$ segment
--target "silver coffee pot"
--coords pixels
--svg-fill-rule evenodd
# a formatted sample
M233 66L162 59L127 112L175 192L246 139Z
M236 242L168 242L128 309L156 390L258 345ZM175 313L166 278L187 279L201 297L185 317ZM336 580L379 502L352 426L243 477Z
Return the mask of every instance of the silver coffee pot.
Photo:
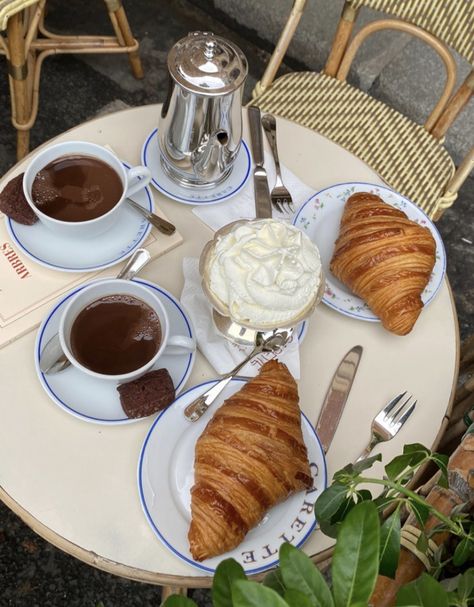
M243 85L249 69L245 56L235 44L209 32L194 32L175 43L168 55L168 66L170 77L168 95L163 106L158 130L161 163L164 170L173 180L184 186L212 187L224 180L230 173L240 148L242 133L242 101Z

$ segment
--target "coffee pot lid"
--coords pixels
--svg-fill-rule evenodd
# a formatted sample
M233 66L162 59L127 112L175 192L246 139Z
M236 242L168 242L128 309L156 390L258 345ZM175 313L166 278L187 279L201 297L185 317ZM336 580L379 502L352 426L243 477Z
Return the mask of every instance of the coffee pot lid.
M171 75L177 84L189 91L203 95L215 96L227 94L239 88L246 78L248 70L248 65L244 54L234 43L217 36L210 32L192 32L173 46L168 55L168 67Z

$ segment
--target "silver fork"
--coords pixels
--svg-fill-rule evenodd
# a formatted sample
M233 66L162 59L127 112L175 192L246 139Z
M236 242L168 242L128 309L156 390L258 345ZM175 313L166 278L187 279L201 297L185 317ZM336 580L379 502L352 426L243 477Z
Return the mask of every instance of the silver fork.
M372 421L370 442L356 461L359 461L367 457L378 443L390 440L395 436L410 416L415 408L417 401L413 401L414 397L405 392L398 395L385 406L376 416Z
M288 190L284 185L282 179L278 151L276 137L276 121L274 116L270 114L266 114L262 119L262 125L270 145L274 159L276 174L276 180L275 185L270 193L272 205L280 212L287 213L294 213L294 207L290 192Z

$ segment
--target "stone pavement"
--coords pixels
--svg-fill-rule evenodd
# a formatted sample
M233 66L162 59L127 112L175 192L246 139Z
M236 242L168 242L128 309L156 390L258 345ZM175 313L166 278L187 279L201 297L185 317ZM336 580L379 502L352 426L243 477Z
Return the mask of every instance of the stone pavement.
M256 26L251 30L248 23L241 25L221 14L218 21L204 10L212 4L207 0L199 0L193 4L184 0L155 2L148 0L136 0L124 2L133 31L141 43L141 55L145 71L145 79L137 82L130 74L125 56L61 56L47 59L43 67L39 115L30 140L33 147L97 114L164 100L167 86L166 53L176 40L193 30L210 30L230 38L241 46L248 58L251 70L245 93L247 100L268 56L269 43ZM38 537L4 506L0 504L0 607L95 607L102 603L104 607L145 607L159 605L160 588L121 579L90 567L63 553ZM448 272L457 303L462 335L473 331L474 286L473 215L468 206L474 197L474 178L467 181L454 208L446 213L438 225L448 250ZM101 1L91 2L50 0L48 22L50 29L68 33L108 33L110 26ZM401 59L391 54L394 49L405 52L406 44L392 41L389 51L377 55L377 65L368 63L357 76L362 87L388 102L399 103L394 86L396 77L389 77L390 71L404 69L395 62ZM0 175L15 163L15 133L9 121L9 98L4 59L0 59ZM324 42L327 34L317 37L312 67L321 68L328 50ZM264 27L276 26L276 18L283 13L280 2L276 2ZM197 589L190 595L201 605L210 605L209 592ZM454 156L465 144L464 133L450 145ZM330 1L324 0L328 18L336 18L338 12ZM229 11L229 3L215 2L216 6ZM304 35L297 48L306 49ZM73 31L70 24L80 24ZM322 0L316 0L320 11ZM259 4L248 1L249 7ZM290 66L295 67L295 61L290 61Z

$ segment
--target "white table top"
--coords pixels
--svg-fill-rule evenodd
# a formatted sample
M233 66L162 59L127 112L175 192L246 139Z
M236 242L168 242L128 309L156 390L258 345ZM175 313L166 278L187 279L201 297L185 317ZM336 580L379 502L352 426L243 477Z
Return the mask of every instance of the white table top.
M58 408L44 393L35 374L33 357L35 330L0 351L0 383L2 390L0 405L0 498L38 533L67 552L91 564L119 575L148 582L196 587L210 584L211 579L173 555L155 536L142 513L137 490L137 461L144 438L151 424L150 418L125 426L101 426L80 421ZM411 334L401 338L390 334L377 324L347 318L323 305L319 306L311 319L307 336L301 348L300 404L310 420L315 420L332 376L342 356L356 343L364 346L364 354L342 418L327 457L329 480L334 472L356 457L368 441L371 420L384 403L404 389L418 396L418 405L412 417L395 439L378 447L386 462L401 451L403 444L414 442L432 445L451 400L457 372L458 338L457 318L449 286L446 279L436 298L423 312ZM356 181L381 182L371 169L346 151L315 133L287 121L278 122L281 161L304 181L317 190L339 182ZM111 145L118 155L131 163L139 163L142 144L159 120L159 106L152 105L112 114L81 125L60 136L57 140L82 139ZM154 190L155 202L177 226L184 238L183 244L150 264L140 275L179 296L183 285L182 260L184 256L198 256L212 232L191 213L191 207L167 199ZM216 376L205 359L199 354L187 388ZM333 542L316 530L303 547L311 556L329 547Z

